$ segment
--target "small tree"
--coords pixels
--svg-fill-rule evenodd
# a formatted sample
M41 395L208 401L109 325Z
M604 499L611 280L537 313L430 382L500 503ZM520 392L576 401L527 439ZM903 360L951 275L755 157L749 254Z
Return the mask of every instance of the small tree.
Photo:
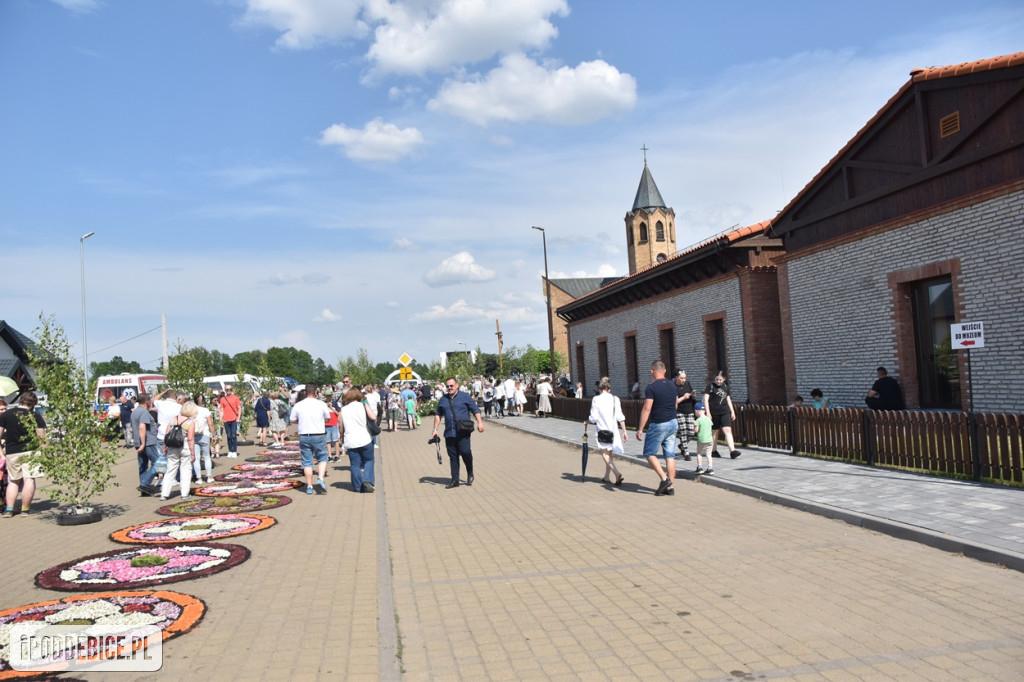
M187 393L190 398L205 392L208 388L203 380L209 368L203 362L201 354L190 348L179 339L175 345L175 354L169 357L168 363L167 380L170 387Z
M104 442L106 425L96 420L91 409L92 400L83 371L77 364L64 331L53 318L40 314L40 324L34 332L36 345L28 349L31 363L36 370L36 388L46 396L47 406L45 417L47 424L45 440L33 435L33 462L42 468L51 485L46 490L47 495L59 503L81 508L89 505L110 486L113 475L112 468L119 458L115 441ZM34 423L29 432L35 434Z

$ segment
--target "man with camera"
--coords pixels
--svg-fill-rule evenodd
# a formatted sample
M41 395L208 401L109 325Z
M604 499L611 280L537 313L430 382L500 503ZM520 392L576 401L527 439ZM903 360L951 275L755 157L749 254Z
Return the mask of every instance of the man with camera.
M470 395L459 390L459 384L455 378L450 377L445 381L446 393L439 401L434 419L431 443L438 437L438 427L443 416L445 425L443 433L451 467L451 481L445 488L450 489L460 486L460 457L465 461L467 474L466 485L471 486L474 481L472 453L470 441L474 426L474 419L476 430L482 433L484 429L480 409Z

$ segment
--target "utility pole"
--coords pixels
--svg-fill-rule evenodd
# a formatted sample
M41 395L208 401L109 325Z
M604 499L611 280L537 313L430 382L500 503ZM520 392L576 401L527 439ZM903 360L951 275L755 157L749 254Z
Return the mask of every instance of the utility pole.
M167 332L166 313L162 313L162 346L163 368L165 376L169 370L168 342L167 337Z

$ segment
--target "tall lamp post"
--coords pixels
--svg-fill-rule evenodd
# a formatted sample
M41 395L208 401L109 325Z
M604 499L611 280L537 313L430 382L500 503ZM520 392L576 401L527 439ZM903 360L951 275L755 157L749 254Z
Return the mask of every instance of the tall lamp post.
M548 262L546 246L546 231L543 227L532 226L532 228L541 232L542 236L544 259L546 294L546 304L548 331L550 362L550 375L553 382L556 369L555 362L552 313L550 283L548 272Z
M80 258L81 282L82 331L83 359L83 370L86 382L88 384L88 362L86 320L85 270L84 251L84 241L88 238L93 236L96 232L92 231L80 237Z

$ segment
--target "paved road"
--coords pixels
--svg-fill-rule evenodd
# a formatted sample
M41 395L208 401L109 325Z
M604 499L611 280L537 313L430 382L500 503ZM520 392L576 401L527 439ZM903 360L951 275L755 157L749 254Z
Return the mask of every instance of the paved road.
M220 574L167 587L205 600L208 614L194 631L166 643L163 671L123 679L374 680L856 679L1017 680L1024 676L1024 577L1018 572L704 484L679 479L675 497L653 497L655 475L646 467L623 461L626 483L618 489L599 484L600 458L592 454L587 480L580 481L578 449L489 422L486 433L475 435L476 485L446 491L447 463L439 467L426 430L382 435L376 495L349 492L347 464L331 472L328 496L293 495L293 504L270 511L278 526L233 540L252 550L250 561ZM35 573L57 563L117 546L106 539L111 530L156 518L153 499L134 497L128 486L106 495L109 515L94 526L58 528L46 512L0 521L4 550L3 608L64 596L32 586ZM743 469L764 470L770 456L749 451L733 463L722 459L720 481ZM127 456L118 467L118 478L131 483L133 463ZM521 419L520 428L532 422L551 430L557 420Z

